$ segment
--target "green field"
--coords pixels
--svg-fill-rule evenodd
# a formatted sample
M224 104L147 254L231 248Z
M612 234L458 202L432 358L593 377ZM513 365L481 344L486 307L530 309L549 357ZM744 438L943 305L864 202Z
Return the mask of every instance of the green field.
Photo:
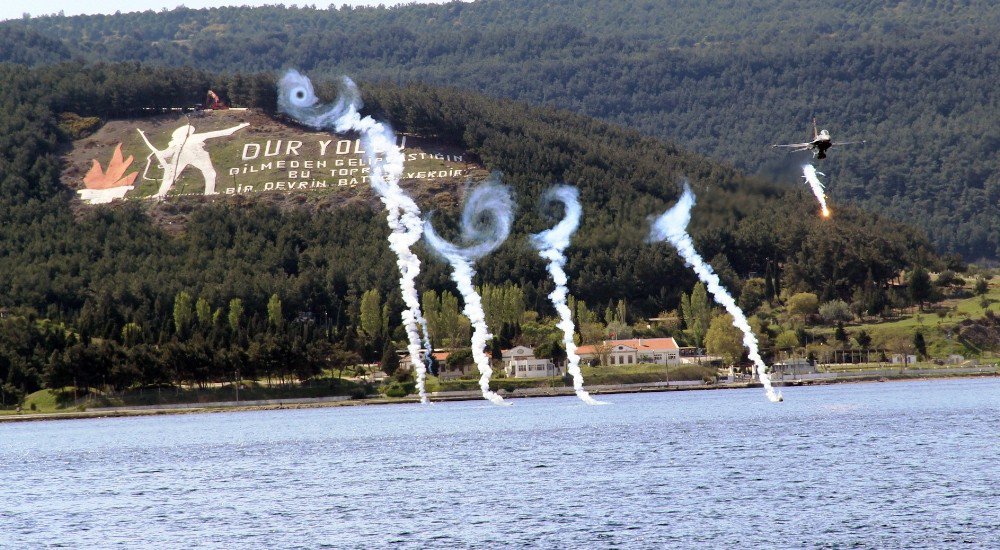
M959 324L965 320L976 320L984 317L987 310L1000 314L1000 279L993 277L986 295L959 299L947 299L927 307L925 311L914 308L895 319L880 322L852 323L843 326L851 337L863 330L872 337L872 348L898 349L912 343L915 334L918 330L924 335L928 354L931 358L943 359L952 354L958 354L968 357L975 357L986 360L992 360L998 357L997 353L986 350L975 349L963 342L958 336ZM834 327L823 327L812 330L814 334L827 336L831 340L834 332ZM983 297L989 302L986 308L982 307Z

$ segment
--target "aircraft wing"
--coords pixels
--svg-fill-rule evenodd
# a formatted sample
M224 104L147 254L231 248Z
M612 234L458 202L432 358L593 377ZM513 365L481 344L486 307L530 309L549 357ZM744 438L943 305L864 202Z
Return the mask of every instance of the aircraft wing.
M862 144L866 143L866 140L859 140L857 141L839 142L835 142L831 144L834 146L837 146L855 144Z
M803 148L808 149L813 145L809 142L804 143L790 144L775 144L771 147L779 148L783 147L784 148L792 148L801 149Z

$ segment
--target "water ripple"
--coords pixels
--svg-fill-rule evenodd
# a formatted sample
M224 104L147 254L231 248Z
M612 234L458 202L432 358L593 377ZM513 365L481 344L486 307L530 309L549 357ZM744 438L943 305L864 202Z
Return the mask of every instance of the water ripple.
M81 548L199 547L366 548L394 545L405 548L558 547L563 548L768 547L867 548L879 547L1000 546L997 532L1000 467L996 458L1000 380L946 381L788 388L784 404L766 403L756 390L607 396L615 407L586 407L573 397L517 400L514 407L492 407L476 403L293 410L0 425L0 548L30 546Z

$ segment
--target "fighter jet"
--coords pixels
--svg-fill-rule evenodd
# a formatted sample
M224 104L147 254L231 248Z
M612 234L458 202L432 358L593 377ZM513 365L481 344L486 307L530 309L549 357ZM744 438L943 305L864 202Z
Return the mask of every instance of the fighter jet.
M806 142L793 144L775 144L771 147L780 148L792 148L794 152L812 150L814 159L822 159L826 158L826 151L833 146L838 145L860 144L867 142L863 140L847 142L833 142L830 133L825 129L819 131L814 118L813 121L813 138L810 142Z

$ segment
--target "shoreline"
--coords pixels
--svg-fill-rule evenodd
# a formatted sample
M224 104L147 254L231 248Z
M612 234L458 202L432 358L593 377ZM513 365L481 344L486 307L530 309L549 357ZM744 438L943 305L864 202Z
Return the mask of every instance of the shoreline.
M367 406L409 404L420 404L420 399L414 395L401 398L378 397L359 399L333 399L316 402L294 401L276 403L218 404L177 404L158 406L101 408L92 410L45 413L0 414L0 423L130 417L280 410L292 410L354 406ZM773 386L778 388L840 384L881 382L899 382L964 378L989 378L1000 377L1000 371L976 373L942 373L938 375L917 374L911 375L906 374L839 377L816 379L796 379L772 381ZM599 386L585 389L593 396L629 393L637 393L742 389L763 388L759 382L743 382L708 384L678 384L673 385L639 384L626 384ZM503 397L507 399L520 399L575 396L573 387L542 387L519 390ZM431 402L475 401L483 399L479 392L455 392L463 395L431 395Z

